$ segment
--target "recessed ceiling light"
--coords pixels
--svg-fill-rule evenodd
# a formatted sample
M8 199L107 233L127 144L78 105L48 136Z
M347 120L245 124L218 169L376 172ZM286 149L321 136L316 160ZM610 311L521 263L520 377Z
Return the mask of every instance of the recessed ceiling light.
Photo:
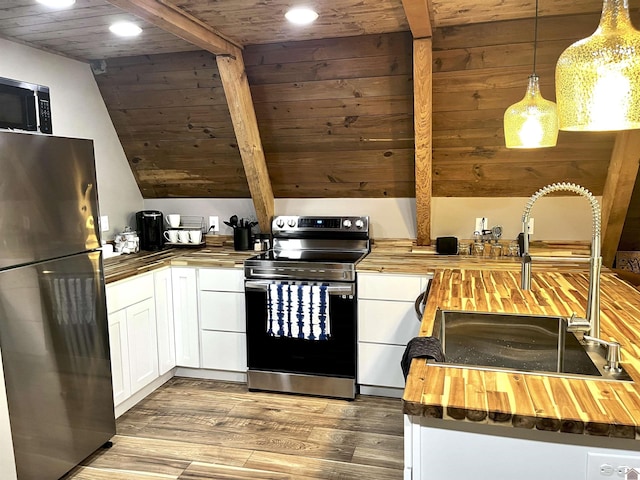
M299 25L305 25L309 24L313 22L318 18L318 14L313 10L309 8L303 7L297 7L299 8L294 8L286 12L285 18L292 23Z
M131 37L139 35L143 30L137 25L131 22L124 21L113 23L108 29L113 33L119 36L126 37Z
M43 5L51 8L55 8L59 9L63 8L67 8L71 6L75 3L75 0L37 0L37 2Z

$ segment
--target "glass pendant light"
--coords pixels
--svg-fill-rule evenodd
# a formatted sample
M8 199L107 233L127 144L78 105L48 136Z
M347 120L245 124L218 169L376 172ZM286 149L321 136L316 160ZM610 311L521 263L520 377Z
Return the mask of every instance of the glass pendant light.
M629 17L628 0L605 0L599 25L594 34L571 45L560 55L556 68L556 95L558 104L559 126L561 130L582 131L614 131L640 128L640 32L633 27Z
M529 83L524 98L520 101L512 105L504 113L504 125L505 143L507 148L534 148L553 147L557 144L558 126L556 104L543 98L540 92L539 77L535 74L536 61L538 10L538 0L536 0L534 43L533 73L529 78Z

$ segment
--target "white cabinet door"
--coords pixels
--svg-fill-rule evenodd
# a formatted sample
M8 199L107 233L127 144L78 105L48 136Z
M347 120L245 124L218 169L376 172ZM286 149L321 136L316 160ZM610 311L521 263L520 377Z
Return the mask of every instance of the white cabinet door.
M109 314L108 318L109 326L109 336L114 402L116 406L131 395L129 360L129 349L127 340L126 313L125 309Z
M109 284L106 288L106 300L108 313L114 312L128 307L134 304L154 296L154 290L153 277L152 273L145 273Z
M131 387L131 394L136 392L158 377L158 359L155 304L152 298L126 308L127 324L127 336L129 351Z
M404 346L363 343L359 343L358 348L358 383L365 385L398 388L404 388L405 384L400 362L405 348Z
M242 333L202 330L202 364L203 368L240 372L244 373L247 369L246 358L246 335Z
M176 366L175 340L171 269L168 268L154 272L155 296L157 331L159 375L163 375Z
M172 267L172 279L176 353L176 365L185 367L200 368L199 332L198 311L198 297L196 277L196 272L195 268L179 267Z
M396 300L401 301L414 302L418 295L424 290L426 275L409 275L387 274L361 273L358 276L358 297L363 298L379 300Z
M201 303L200 308L201 328L205 330L215 330L233 332L246 332L245 309L245 300L244 293L232 292L206 291L200 291L200 298Z
M418 335L420 328L420 324L415 312L414 304L409 302L385 301L362 299L358 302L359 316L358 320L359 326L358 337L360 342L367 342L400 345L406 345L410 339Z
M203 268L199 270L199 286L201 290L236 292L244 292L244 270L237 268L213 268L209 269Z

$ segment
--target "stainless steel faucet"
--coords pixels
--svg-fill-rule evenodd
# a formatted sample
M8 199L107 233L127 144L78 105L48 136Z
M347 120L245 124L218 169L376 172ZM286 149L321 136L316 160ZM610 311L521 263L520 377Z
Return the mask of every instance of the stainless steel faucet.
M593 232L591 246L588 299L586 309L586 319L577 318L573 315L569 321L569 327L575 330L580 330L590 333L585 340L592 341L600 338L600 274L602 262L601 251L601 211L599 203L590 191L581 186L571 183L562 182L549 185L542 188L532 195L525 208L522 218L522 229L524 240L524 245L522 256L521 287L526 290L530 289L531 283L531 257L529 253L529 238L528 234L531 209L538 199L552 192L563 191L573 192L586 198L589 202L592 210L593 226Z

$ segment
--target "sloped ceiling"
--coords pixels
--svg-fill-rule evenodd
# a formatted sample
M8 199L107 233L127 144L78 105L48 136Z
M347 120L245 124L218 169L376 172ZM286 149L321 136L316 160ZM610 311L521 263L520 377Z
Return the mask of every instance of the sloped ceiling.
M412 46L409 32L246 46L244 53L246 68L275 197L391 197L414 196L413 163ZM601 195L615 135L610 133L588 134L561 132L557 148L527 151L505 149L501 119L506 107L522 98L531 69L533 21L525 19L435 29L433 40L433 196L524 196L549 183L560 180L578 183ZM150 56L107 60L107 73L96 77L144 195L150 197L247 196L248 191L213 56L202 51L189 54ZM554 100L554 62L565 47L594 30L598 14L541 18L537 73L541 76L543 96Z

